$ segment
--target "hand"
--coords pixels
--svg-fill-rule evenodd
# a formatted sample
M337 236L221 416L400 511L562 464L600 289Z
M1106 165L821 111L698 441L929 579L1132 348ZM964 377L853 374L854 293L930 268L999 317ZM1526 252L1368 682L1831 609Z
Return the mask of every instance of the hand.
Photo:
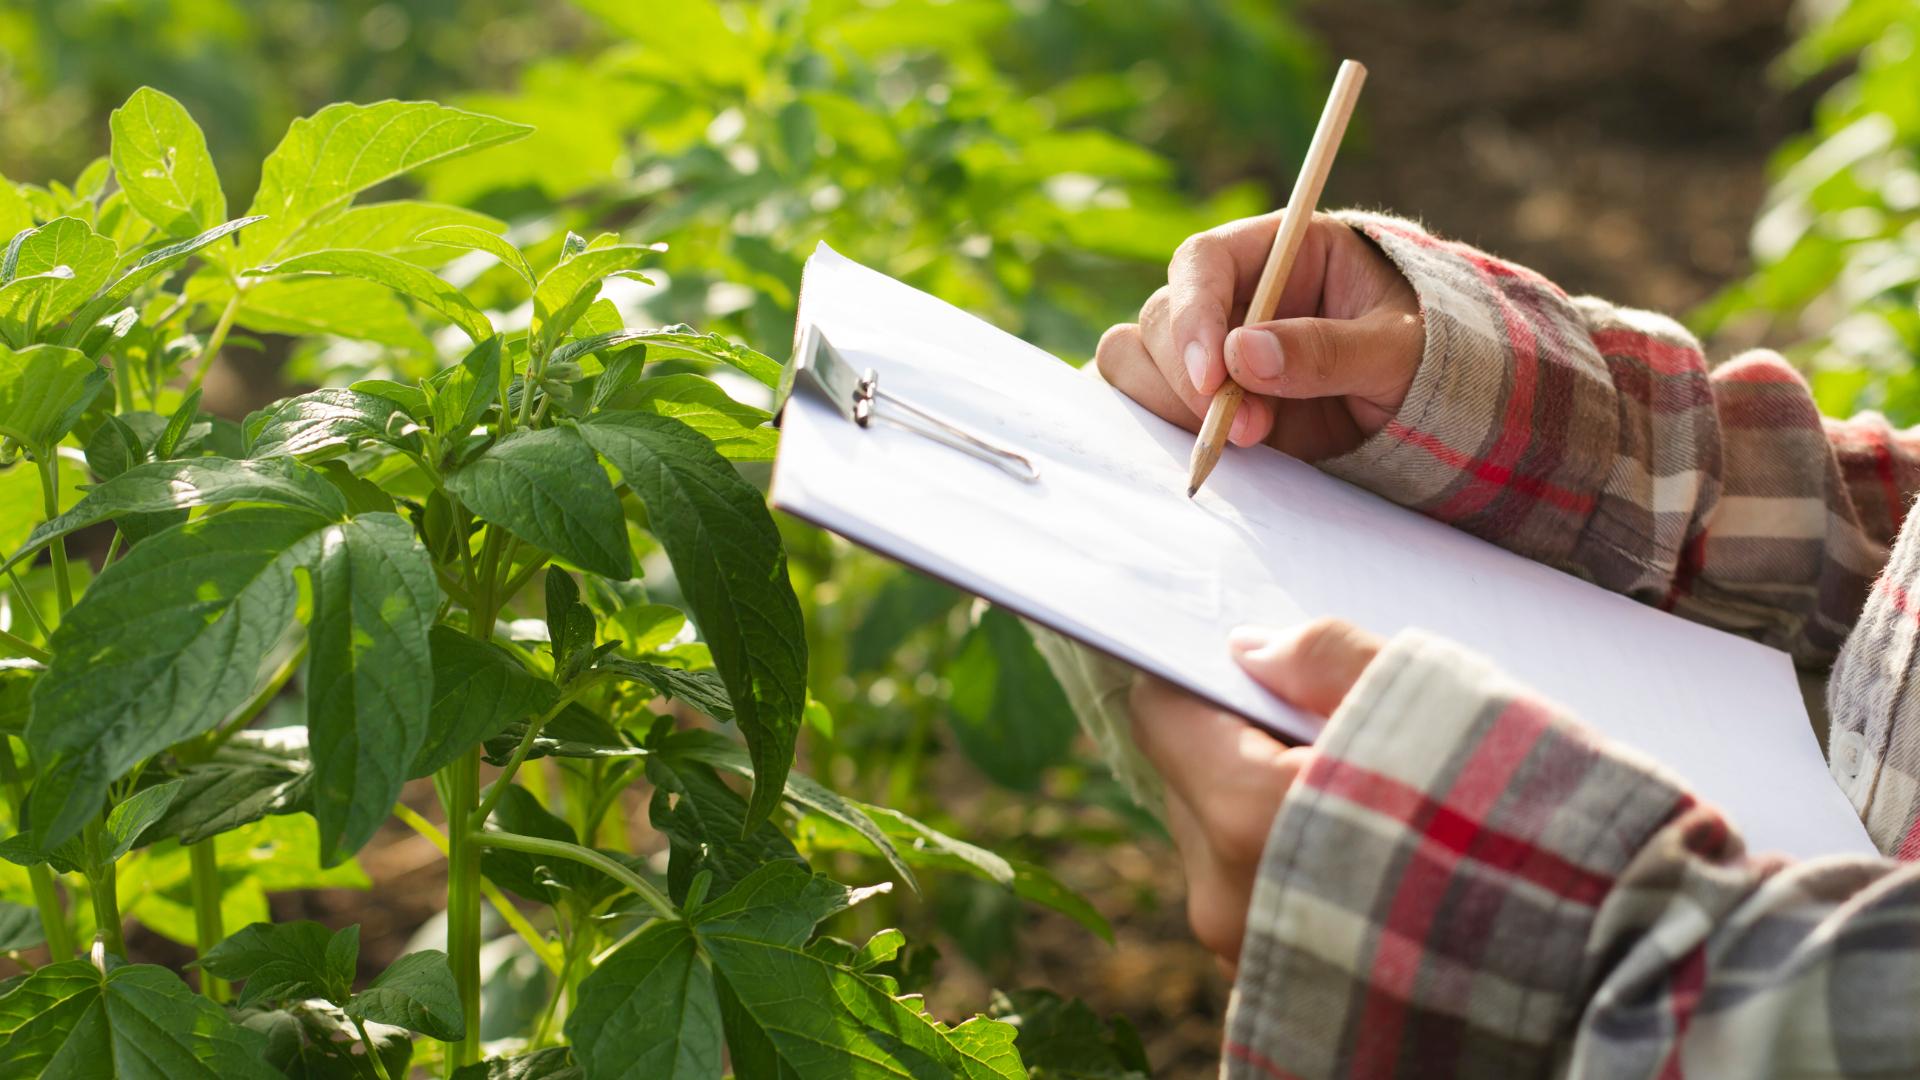
M1402 275L1372 243L1347 226L1325 215L1314 216L1281 295L1275 321L1240 328L1281 218L1275 213L1230 223L1188 238L1175 253L1166 284L1147 299L1137 323L1110 327L1099 343L1095 361L1106 380L1164 419L1197 430L1213 394L1229 375L1248 392L1229 431L1232 443L1243 446L1264 442L1308 461L1351 451L1393 418L1405 398L1423 354L1425 337L1416 296Z
M1133 733L1139 747L1166 781L1168 822L1187 877L1189 922L1198 940L1217 956L1231 979L1239 955L1257 871L1274 818L1289 787L1311 762L1311 748L1288 748L1235 715L1217 709L1159 679L1137 676L1130 698ZM1228 643L1240 663L1256 680L1295 706L1325 717L1334 711L1380 649L1380 639L1343 621L1320 620L1293 634L1244 627Z

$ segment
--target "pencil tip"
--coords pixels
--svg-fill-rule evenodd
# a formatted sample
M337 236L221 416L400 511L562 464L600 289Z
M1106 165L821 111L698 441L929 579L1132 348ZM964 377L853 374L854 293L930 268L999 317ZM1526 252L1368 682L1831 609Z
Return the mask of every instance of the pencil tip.
M1187 492L1188 499L1194 498L1198 489L1198 484L1193 484L1188 487Z

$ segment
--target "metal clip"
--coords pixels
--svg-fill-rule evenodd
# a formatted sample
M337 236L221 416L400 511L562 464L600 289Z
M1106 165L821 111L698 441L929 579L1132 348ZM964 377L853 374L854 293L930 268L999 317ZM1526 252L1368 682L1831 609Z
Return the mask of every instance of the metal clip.
M998 468L1026 484L1038 481L1039 471L1027 457L995 445L980 436L881 389L873 368L858 376L816 326L808 325L803 331L793 360L786 370L780 391L782 405L796 390L803 390L833 406L842 415L864 429L877 419L951 447Z

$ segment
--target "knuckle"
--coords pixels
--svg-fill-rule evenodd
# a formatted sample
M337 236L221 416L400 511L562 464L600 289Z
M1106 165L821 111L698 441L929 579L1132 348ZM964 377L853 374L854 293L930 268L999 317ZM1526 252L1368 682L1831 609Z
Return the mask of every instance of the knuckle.
M1340 366L1339 341L1324 321L1316 320L1305 324L1309 370L1316 383L1325 383L1335 376Z
M1171 286L1163 285L1154 291L1143 305L1139 315L1139 324L1143 329L1157 325L1166 320L1172 308Z
M1098 369L1102 374L1110 376L1122 368L1132 349L1139 342L1139 327L1135 324L1117 324L1108 328L1102 335L1096 348L1095 361Z

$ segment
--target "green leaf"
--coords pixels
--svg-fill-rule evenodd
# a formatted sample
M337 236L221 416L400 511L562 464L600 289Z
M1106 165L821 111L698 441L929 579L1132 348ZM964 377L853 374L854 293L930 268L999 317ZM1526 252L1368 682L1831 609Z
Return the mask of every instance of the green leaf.
M533 295L534 310L530 333L535 355L550 350L553 344L561 339L598 296L601 281L608 276L619 274L640 277L632 268L641 260L656 251L654 247L639 245L617 245L585 251L565 259L541 277Z
M36 909L32 906L0 901L0 953L18 952L44 943L43 928Z
M449 764L475 745L500 733L513 722L527 719L551 707L557 695L552 684L531 674L508 651L445 626L435 626L429 635L433 664L433 697L425 739L408 772L411 777L426 776Z
M1149 1080L1152 1070L1136 1034L1124 1018L1116 1018L1112 1033L1084 1003L1046 990L1028 989L994 995L990 1016L1014 1025L1018 1031L1016 1045L1024 1064L1043 1080Z
M102 838L106 844L99 854L101 866L115 862L133 848L144 833L162 818L181 789L179 781L171 781L142 789L115 806L106 818Z
M559 567L549 567L544 578L545 607L550 649L554 661L555 681L563 685L569 682L584 664L591 662L597 633L596 621L592 612L580 599L579 590L571 575Z
M62 265L41 273L18 277L0 286L0 345L27 346L40 338L43 321L40 314L47 305L49 296L73 279L71 267Z
M361 1042L358 1030L338 1007L311 998L279 1009L242 1010L235 1018L245 1027L263 1034L268 1042L264 1060L292 1080L369 1080L368 1064L358 1051ZM368 1025L367 1032L390 1077L407 1077L413 1049L412 1037L406 1030L386 1025Z
M117 415L109 415L87 442L85 453L89 469L101 480L111 480L146 460L146 450L138 434Z
M197 966L219 978L245 981L236 1002L242 1009L263 1002L296 1002L309 998L324 998L339 1005L350 997L359 950L359 925L350 926L336 933L317 922L302 920L276 923L259 922L241 928L204 953Z
M32 209L15 184L0 175L0 239L10 240L19 233L32 227L34 222Z
M598 1080L708 1080L722 1073L722 1029L711 968L701 961L693 934L685 921L655 921L605 959L581 982L579 1006L567 1017L565 1029L585 1076Z
M776 862L760 869L720 898L688 916L694 935L733 995L741 1015L751 1020L763 1049L797 1077L893 1078L903 1076L965 1077L969 1080L1024 1080L1011 1026L979 1017L952 1029L892 995L885 983L804 946L816 922L857 900L857 895L792 863Z
M26 542L0 569L14 566L48 541L110 518L232 503L259 503L282 507L308 516L339 520L348 515L344 496L318 471L290 460L240 461L216 457L140 464L94 488L75 507L36 528Z
M667 553L684 596L725 683L756 771L749 822L763 821L779 805L806 699L806 638L800 609L789 582L784 548L761 494L741 477L702 436L674 419L633 412L601 414L577 425L588 443L615 466L649 514L649 527Z
M0 283L45 274L65 266L74 276L60 280L46 290L36 315L39 325L55 325L93 296L111 275L118 252L112 240L96 234L87 223L75 217L60 217L14 239L4 266L0 266Z
M338 103L327 106L310 117L297 119L262 165L262 179L249 213L268 214L272 220L243 239L239 257L241 265L255 265L276 253L284 242L325 211L341 207L359 192L421 166L524 137L531 128L429 102L387 101L369 105Z
M766 411L734 400L714 381L690 372L642 379L631 383L595 402L595 409L632 410L675 418L711 440L723 456L733 461L765 461L773 458L777 445L778 431L766 425L772 415Z
M75 315L63 339L63 344L78 345L100 318L118 306L138 287L173 270L197 252L251 224L263 219L257 216L237 219L213 227L191 238L156 250L145 255Z
M553 360L576 359L581 356L619 346L643 343L647 346L647 360L651 362L673 359L689 359L702 362L727 364L771 388L777 387L782 373L782 365L763 354L713 333L701 333L682 323L659 329L628 329L609 332L567 343L554 351Z
M496 232L467 225L452 224L429 228L417 233L417 239L429 243L461 249L482 251L493 256L520 276L532 291L537 283L533 269L519 249Z
M279 457L312 457L324 452L329 456L357 448L363 441L399 445L413 425L401 402L351 389L325 388L294 397L275 406L254 424L249 424L247 458L257 460Z
M163 461L180 457L189 432L197 416L202 391L195 389L187 395L171 416L152 446L152 455L157 460Z
M670 839L669 892L676 903L685 904L689 884L701 870L712 874L712 892L722 893L763 865L781 859L805 865L790 841L771 822L763 821L748 829L745 819L747 802L726 785L711 767L695 762L651 758L646 771L655 788L650 807L650 824Z
M429 638L440 596L430 558L406 521L391 513L369 513L328 529L309 568L313 597L307 719L313 768L312 801L321 836L323 865L331 866L360 848L386 818L426 737L433 684Z
M175 775L179 789L162 818L152 827L154 836L177 837L182 844L196 843L272 815L296 813L310 808L311 764L306 751L307 732L301 727L241 731L232 736L209 760L186 766Z
M501 383L502 363L501 337L493 336L476 345L462 360L460 364L447 370L444 379L437 380L430 410L434 429L442 438L457 440L472 432L498 397Z
M40 454L48 451L72 428L110 374L76 350L46 345L36 345L15 351L0 344L0 436L11 438Z
M715 719L725 722L734 720L733 704L723 681L711 670L692 671L607 655L595 663L595 670L643 683L665 698L681 700Z
M572 428L515 431L445 477L446 489L486 521L502 526L523 541L561 557L584 570L623 581L633 576L624 520L613 487L590 448Z
M849 639L847 663L851 674L862 674L877 671L908 637L923 627L942 619L961 602L961 594L940 582L910 570L901 569L888 575L877 591Z
M410 255L409 261L432 263L444 262L448 254L418 236L423 231L443 227L478 230L492 235L503 227L503 223L485 214L458 206L411 200L392 200L350 207L304 229L281 253L288 256L313 251L346 249Z
M124 965L104 975L87 961L75 960L43 966L0 998L0 1076L94 1077L130 1080L278 1080L278 1074L261 1061L266 1041L257 1033L234 1024L222 1007L193 992L171 971L152 965Z
M564 1046L555 1046L510 1058L496 1058L462 1067L454 1072L451 1080L585 1080L586 1073L574 1063L570 1049Z
M257 279L246 292L236 317L236 325L256 332L295 335L330 334L382 344L424 357L432 352L431 342L421 331L409 309L388 289L375 283L350 277L318 275ZM223 279L204 280L199 275L189 281L188 296L218 312L233 298L230 284Z
M989 609L965 638L947 673L954 687L950 697L952 728L964 754L995 782L1016 790L1033 790L1045 769L1065 761L1078 726L1070 703L1020 620L997 609Z
M133 207L166 236L186 236L210 227L226 218L226 201L202 131L179 101L150 87L140 87L123 106L110 113L111 162L119 183Z
M410 297L444 315L477 343L492 337L495 332L487 316L458 290L430 271L390 255L377 252L352 250L325 250L296 255L281 262L257 267L247 272L262 275L289 275L300 274L345 276L371 281Z
M920 888L914 874L881 827L855 801L847 799L804 774L788 771L783 795L792 806L812 811L842 826L853 835L861 838L888 861L898 879L917 892ZM650 745L655 754L665 758L696 761L752 779L753 766L747 754L718 732L687 730L676 732Z
M41 771L30 798L36 841L43 847L61 843L97 812L107 787L136 763L220 723L253 694L265 661L293 619L299 596L292 570L306 560L316 538L335 523L305 510L246 507L187 522L146 540L103 570L51 636L53 661L35 687L26 740Z
M445 1041L463 1038L465 1029L458 991L444 951L422 950L401 955L366 989L355 995L344 1009L349 1017L394 1025Z

